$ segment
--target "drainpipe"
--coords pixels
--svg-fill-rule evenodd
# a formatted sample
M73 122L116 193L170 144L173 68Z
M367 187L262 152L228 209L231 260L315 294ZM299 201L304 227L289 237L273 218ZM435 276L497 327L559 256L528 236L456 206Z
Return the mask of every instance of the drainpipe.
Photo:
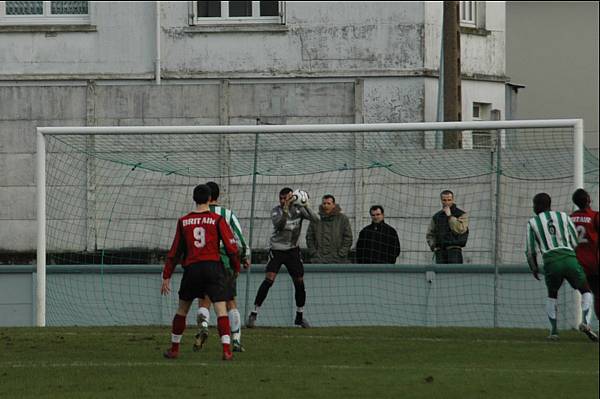
M160 1L155 1L156 7L156 20L155 35L156 33L155 43L156 47L155 52L156 56L155 63L155 76L156 84L161 85L161 58L160 47L161 43L160 36L161 25L160 20Z

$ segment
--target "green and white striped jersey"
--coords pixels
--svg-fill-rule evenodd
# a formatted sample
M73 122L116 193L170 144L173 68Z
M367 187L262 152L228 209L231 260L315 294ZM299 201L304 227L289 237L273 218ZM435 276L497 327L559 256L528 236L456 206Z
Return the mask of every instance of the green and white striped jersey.
M526 254L528 259L535 256L537 247L543 256L555 250L574 250L578 243L577 235L574 224L566 213L555 211L547 211L538 214L530 219L527 226L527 243Z
M209 205L210 211L218 214L223 217L231 229L236 239L237 244L240 251L242 261L243 260L248 259L249 261L251 254L251 250L245 241L239 221L235 214L230 210L222 206L212 204L214 205ZM222 255L221 257L227 267L229 265L229 261L228 257L224 253L224 248L221 243L221 251Z

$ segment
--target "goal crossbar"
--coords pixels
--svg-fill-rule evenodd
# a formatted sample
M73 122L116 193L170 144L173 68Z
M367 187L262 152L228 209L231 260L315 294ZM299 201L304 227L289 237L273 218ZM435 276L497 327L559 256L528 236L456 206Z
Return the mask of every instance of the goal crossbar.
M278 125L253 125L177 126L116 126L94 127L38 127L37 132L43 135L85 135L170 134L245 134L268 133L343 133L397 131L426 131L449 130L491 130L496 129L570 127L576 128L580 124L583 129L583 119L549 119L547 120L524 120L490 121L448 122L391 123L343 124Z

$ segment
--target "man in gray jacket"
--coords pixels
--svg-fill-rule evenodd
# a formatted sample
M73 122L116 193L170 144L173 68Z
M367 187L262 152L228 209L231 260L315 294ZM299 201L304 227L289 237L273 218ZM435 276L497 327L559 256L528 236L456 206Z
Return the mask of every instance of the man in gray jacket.
M266 270L265 278L258 290L254 301L255 309L250 313L247 323L247 328L254 328L259 310L282 265L285 265L293 281L295 289L295 299L297 308L295 324L305 328L309 327L308 322L303 317L303 308L305 304L306 296L305 288L303 279L304 271L298 240L301 232L302 222L305 219L315 222L319 220L318 214L310 208L308 201L302 205L295 203L291 188L285 187L279 192L279 205L273 208L271 215L273 226L273 231L270 240L270 248Z
M352 232L349 220L341 211L340 206L336 203L333 195L328 194L322 197L322 202L319 208L320 222L311 222L306 235L306 240L311 262L316 263L349 263L348 256L352 245L353 239Z

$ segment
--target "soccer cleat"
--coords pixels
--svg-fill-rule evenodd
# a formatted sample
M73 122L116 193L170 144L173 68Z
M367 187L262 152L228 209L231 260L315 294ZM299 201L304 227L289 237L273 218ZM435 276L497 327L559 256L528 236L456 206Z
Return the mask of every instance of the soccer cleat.
M559 340L559 336L560 335L551 333L550 335L545 338L548 340L553 341L557 341Z
M248 318L246 326L248 328L254 328L256 325L257 313L255 312L251 312Z
M228 352L223 352L222 360L226 361L230 361L233 360L233 353L230 351L226 351Z
M172 351L171 348L163 353L163 356L168 359L174 359L178 358L179 354L179 352Z
M193 347L193 351L196 352L201 350L206 342L208 338L208 328L204 327L201 327L199 331L195 336L195 341Z
M310 325L306 319L302 318L296 318L294 324L302 327L303 328L309 328L310 326Z
M233 350L233 352L245 352L245 350L243 346L241 345L240 341L236 340L233 340L232 344Z
M582 323L579 326L579 330L585 334L590 340L594 342L598 342L598 336L594 333L592 329L588 324Z

